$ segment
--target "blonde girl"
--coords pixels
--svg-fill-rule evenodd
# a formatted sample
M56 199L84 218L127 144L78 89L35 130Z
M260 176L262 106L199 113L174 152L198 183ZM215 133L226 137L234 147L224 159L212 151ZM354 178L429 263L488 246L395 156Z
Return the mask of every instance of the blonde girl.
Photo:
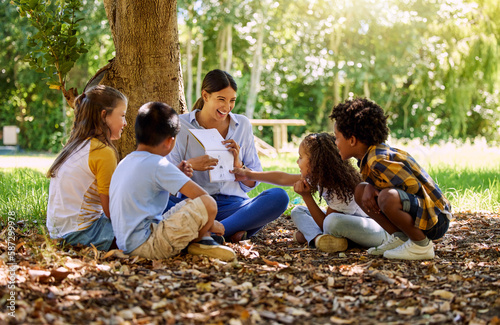
M88 246L92 245L101 250L110 250L114 237L109 216L109 186L112 175L117 165L118 155L112 141L120 138L123 129L127 124L125 118L127 107L127 98L122 93L115 89L104 85L98 85L88 90L75 99L75 119L69 140L50 168L47 174L50 180L47 214L47 225L51 238L62 239L67 243L74 245L81 244Z
M234 173L245 179L254 180L284 186L293 186L295 192L302 196L306 206L296 206L290 214L298 230L293 237L300 243L308 243L310 247L315 247L322 251L329 252L344 251L348 246L348 239L364 247L370 247L381 244L388 235L376 222L368 217L357 205L354 200L354 188L362 181L358 172L348 161L342 160L335 144L335 137L328 133L317 133L307 135L299 146L299 156L297 163L301 174L290 174L279 171L256 172L245 169L235 169ZM317 191L328 205L326 211L320 208L313 197Z

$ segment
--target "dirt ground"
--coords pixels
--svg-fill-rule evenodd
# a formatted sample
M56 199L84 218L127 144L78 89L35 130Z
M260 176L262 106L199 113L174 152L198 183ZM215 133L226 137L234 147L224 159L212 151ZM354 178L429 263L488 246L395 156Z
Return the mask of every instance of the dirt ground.
M8 238L7 226L0 235L0 323L9 324L297 324L500 324L500 216L491 214L458 214L445 237L436 243L436 259L427 261L393 261L367 255L364 249L352 248L343 253L327 254L292 242L293 225L289 217L283 216L263 229L256 237L239 244L228 244L238 253L237 261L227 263L203 257L182 255L166 260L154 261L127 257L119 251L101 252L91 248L67 248L63 250L37 232L22 230L23 224L18 225L15 238ZM9 245L14 247L14 254L9 255Z

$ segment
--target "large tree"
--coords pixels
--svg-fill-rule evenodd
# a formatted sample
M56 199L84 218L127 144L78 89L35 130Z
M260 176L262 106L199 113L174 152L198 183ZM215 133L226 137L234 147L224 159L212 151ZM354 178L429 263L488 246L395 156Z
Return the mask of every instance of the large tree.
M122 157L135 149L134 123L138 108L143 104L150 101L162 101L167 103L177 111L182 113L186 110L180 61L180 50L178 38L177 19L177 0L145 0L141 1L127 0L103 0L112 33L116 50L116 55L106 68L105 77L99 82L118 89L127 95L129 103L126 119L128 124L122 135L122 139L118 142L117 147Z

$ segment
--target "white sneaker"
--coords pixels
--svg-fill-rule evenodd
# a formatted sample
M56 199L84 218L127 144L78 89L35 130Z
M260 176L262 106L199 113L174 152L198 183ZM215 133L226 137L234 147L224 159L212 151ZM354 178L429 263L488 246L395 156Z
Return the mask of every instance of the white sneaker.
M336 237L332 235L327 234L323 234L316 237L315 241L315 245L318 250L329 253L332 253L346 250L348 246L347 239L343 238Z
M391 250L388 250L382 255L386 258L391 259L414 260L420 260L433 259L435 256L433 245L433 242L430 240L427 246L420 246L408 239L404 244L398 247Z
M367 253L371 255L383 255L385 251L391 250L404 244L405 242L398 237L391 235L388 240L387 240L380 245L381 246L377 246L367 249Z

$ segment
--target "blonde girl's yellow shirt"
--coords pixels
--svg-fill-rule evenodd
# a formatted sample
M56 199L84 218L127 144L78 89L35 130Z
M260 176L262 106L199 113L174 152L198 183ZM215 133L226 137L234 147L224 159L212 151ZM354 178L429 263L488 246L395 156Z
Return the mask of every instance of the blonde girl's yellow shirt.
M61 238L70 233L87 229L94 222L102 216L103 212L99 194L109 195L109 186L112 175L117 165L117 160L113 149L93 137L90 141L85 141L61 166L54 177L50 181L47 214L47 225L51 238Z
M437 222L439 213L444 213L449 219L451 215L451 206L449 202L443 195L439 187L421 166L415 161L413 157L406 152L389 146L385 144L380 144L369 147L359 166L363 180L380 190L387 188L396 188L417 196L419 206L415 223L415 227L425 230L432 228Z

